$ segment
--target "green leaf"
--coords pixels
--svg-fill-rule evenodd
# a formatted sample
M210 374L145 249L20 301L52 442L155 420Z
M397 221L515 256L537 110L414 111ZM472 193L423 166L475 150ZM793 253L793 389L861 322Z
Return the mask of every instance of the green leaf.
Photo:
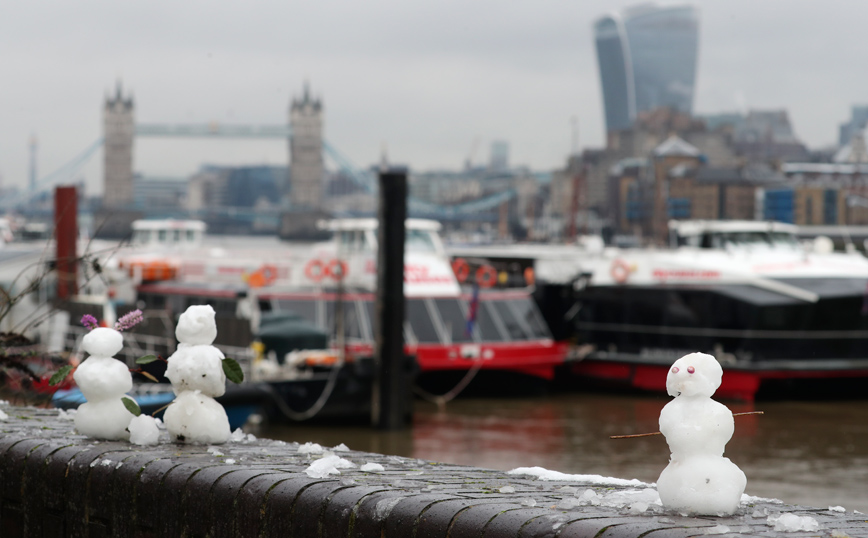
M243 372L238 362L231 358L223 358L222 367L227 379L237 384L243 383L244 376Z
M61 368L50 377L49 381L49 385L53 386L58 384L64 380L73 368L73 365L66 365Z
M138 364L142 365L144 364L148 364L155 361L160 359L155 355L146 355L137 359L136 359L135 363Z
M129 412L135 416L141 416L141 410L139 406L135 401L130 398L126 397L121 397L122 401L125 407Z

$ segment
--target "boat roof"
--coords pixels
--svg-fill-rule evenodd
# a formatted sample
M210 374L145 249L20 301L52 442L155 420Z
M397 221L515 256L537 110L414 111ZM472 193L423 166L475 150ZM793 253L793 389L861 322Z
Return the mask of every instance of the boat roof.
M675 230L680 236L693 235L698 235L705 232L781 232L796 233L798 229L796 225L774 221L759 221L737 220L720 221L710 220L691 220L679 221L673 220L669 222L669 230Z
M206 231L206 222L198 220L162 219L156 219L152 220L137 220L132 222L132 230L157 230L164 229L169 230L180 229Z
M337 219L325 221L321 221L320 228L333 231L360 230L376 230L378 227L378 219L372 218L348 218L344 219ZM433 231L440 231L441 225L438 221L426 219L411 219L405 220L405 228L410 229Z

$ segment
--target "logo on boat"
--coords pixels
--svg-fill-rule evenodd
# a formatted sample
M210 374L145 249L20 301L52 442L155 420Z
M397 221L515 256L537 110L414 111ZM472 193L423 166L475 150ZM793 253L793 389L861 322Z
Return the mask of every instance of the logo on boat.
M404 276L405 282L421 284L422 283L450 283L453 281L451 275L431 275L428 267L424 265L405 264L404 271Z
M682 269L654 269L652 272L652 277L657 280L680 279L716 279L720 278L720 272L716 270L704 270Z

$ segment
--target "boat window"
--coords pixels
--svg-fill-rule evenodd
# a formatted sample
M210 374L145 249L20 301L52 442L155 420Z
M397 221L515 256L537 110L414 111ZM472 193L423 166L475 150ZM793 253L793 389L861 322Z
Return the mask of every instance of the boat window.
M435 343L440 342L440 338L423 299L411 299L406 302L406 317L416 338L419 343Z
M423 230L407 229L405 239L405 249L410 252L436 252L435 244L430 232Z
M194 230L187 230L186 233L186 238L187 242L194 242L196 237L196 234Z
M173 233L173 243L180 243L181 237L181 230L174 230Z
M526 332L510 306L511 301L501 300L496 300L488 303L491 308L495 309L501 320L511 340L524 340L529 338L529 328Z
M167 232L168 231L160 229L162 230L158 230L158 238L159 242L164 243L166 240L167 236Z
M549 333L533 301L529 298L524 298L504 301L515 315L517 320L522 321L522 326L529 334L529 338L550 338Z
M438 298L433 300L445 328L447 336L451 339L451 342L465 342L472 341L472 335L466 334L467 322L465 313L466 307L463 302L456 298Z
M301 316L307 321L314 324L318 324L316 309L317 305L316 301L308 300L291 300L279 299L275 301L276 303L276 310L282 312L293 312Z
M503 341L507 339L499 327L499 323L496 318L495 306L486 301L479 301L476 323L482 340L485 341Z

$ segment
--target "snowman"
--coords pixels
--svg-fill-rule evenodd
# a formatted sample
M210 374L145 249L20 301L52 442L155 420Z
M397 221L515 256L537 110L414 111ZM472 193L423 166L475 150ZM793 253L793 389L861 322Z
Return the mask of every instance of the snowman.
M133 387L132 376L127 365L112 357L123 349L123 337L119 331L108 328L95 328L83 337L82 347L89 357L82 362L75 371L73 378L87 401L79 407L74 419L76 430L86 436L101 439L114 440L129 439L128 427L134 416L124 405L121 398Z
M721 366L713 356L702 353L692 353L677 360L669 371L666 384L668 393L675 398L662 409L659 421L660 431L665 437L671 451L670 462L657 481L658 492L665 508L681 513L701 515L731 515L736 511L746 484L745 474L727 458L723 457L724 449L734 431L733 415L727 407L710 398L721 383L723 372Z
M195 305L190 307L180 316L175 335L179 341L177 351L168 358L168 365L165 376L171 381L176 397L165 413L164 421L171 438L177 441L210 444L225 443L231 434L227 415L223 407L214 398L224 395L226 378L222 366L224 356L220 350L211 345L217 334L214 309L209 305Z

